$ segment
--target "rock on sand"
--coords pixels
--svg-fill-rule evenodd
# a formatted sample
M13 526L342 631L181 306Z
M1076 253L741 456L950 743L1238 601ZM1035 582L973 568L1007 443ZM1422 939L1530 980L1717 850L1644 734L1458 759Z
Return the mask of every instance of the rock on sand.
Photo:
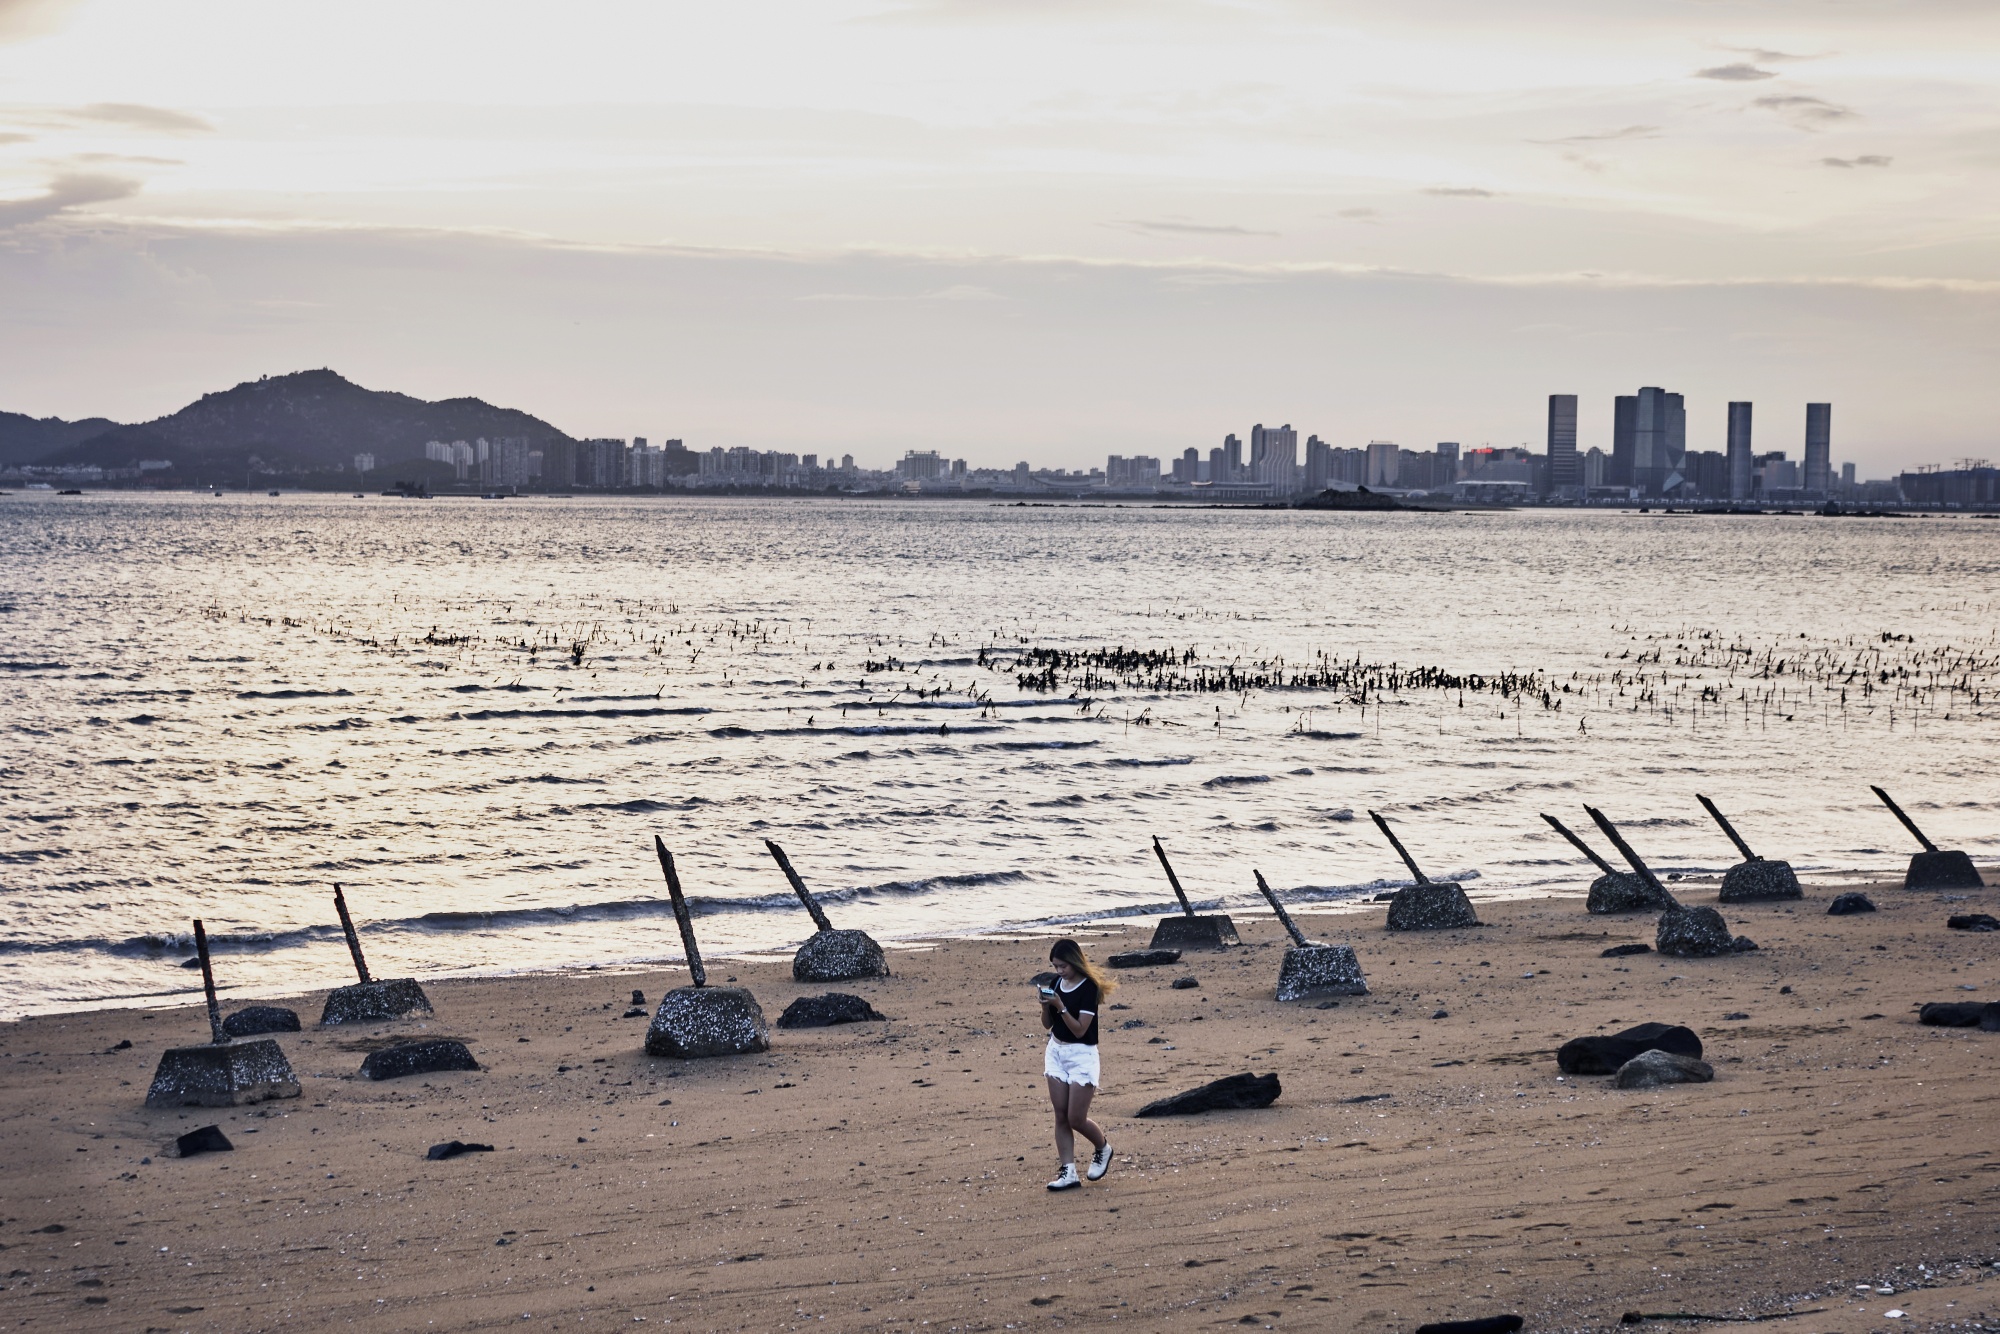
M1461 886L1455 882L1424 882L1410 885L1398 891L1390 903L1386 925L1391 931L1447 929L1479 926L1478 919Z
M1640 1053L1618 1069L1614 1082L1616 1087L1623 1089L1644 1089L1674 1084L1711 1082L1714 1077L1713 1068L1702 1060L1655 1049Z
M889 975L883 950L866 932L855 930L831 930L818 932L799 948L792 963L794 980L803 983L821 983Z
M1737 952L1735 943L1721 914L1712 907L1670 909L1659 918L1655 944L1659 953L1679 957L1714 957Z

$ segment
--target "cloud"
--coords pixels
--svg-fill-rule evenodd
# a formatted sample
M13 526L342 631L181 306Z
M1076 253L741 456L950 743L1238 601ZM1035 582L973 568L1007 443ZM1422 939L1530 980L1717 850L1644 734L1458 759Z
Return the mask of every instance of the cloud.
M18 40L42 34L57 27L66 11L74 7L76 0L0 0L0 41Z
M34 137L25 133L5 132L0 132L0 146L23 143L32 142Z
M1344 219L1362 221L1378 220L1381 216L1380 210L1369 207L1356 207L1340 210L1336 216Z
M116 125L142 131L170 134L210 133L215 128L210 122L192 114L175 110L130 103L96 103L68 112L76 119Z
M1821 57L1788 53L1780 51L1761 48L1721 48L1728 50L1733 50L1748 56L1752 61L1758 64L1795 62L1817 59Z
M808 302L848 303L917 302L943 301L948 302L972 302L1003 301L1008 299L988 287L975 284L957 283L935 290L914 294L870 293L862 292L825 292L800 295L797 300Z
M1693 77L1730 82L1752 82L1778 77L1774 72L1761 69L1749 63L1736 62L1697 71Z
M1478 187L1433 187L1424 189L1423 193L1435 196L1474 198L1489 198L1496 197L1496 192Z
M1882 155L1862 155L1851 158L1827 157L1820 159L1821 165L1845 169L1860 167L1877 167L1886 168L1892 164L1893 158Z
M1755 99L1751 105L1778 113L1797 128L1813 130L1838 121L1853 118L1857 113L1850 109L1815 97L1800 95L1771 95Z
M1129 230L1151 234L1218 236L1278 236L1278 232L1255 230L1233 225L1205 224L1167 220L1123 220L1113 225Z
M1658 138L1662 127L1649 125L1629 125L1617 130L1579 134L1552 139L1529 140L1529 142L1547 145L1568 145L1585 143Z
M75 173L60 175L51 181L44 194L25 200L0 200L0 230L24 226L67 210L91 204L129 197L139 190L140 182L103 174Z

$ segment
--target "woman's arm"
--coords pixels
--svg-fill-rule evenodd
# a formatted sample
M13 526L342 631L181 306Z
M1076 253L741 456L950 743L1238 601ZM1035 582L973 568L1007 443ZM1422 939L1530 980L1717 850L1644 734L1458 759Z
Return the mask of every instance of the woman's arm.
M1073 1037L1080 1038L1087 1032L1094 1015L1087 1012L1081 1016L1071 1015L1066 1009L1056 1008L1053 1017L1062 1023Z

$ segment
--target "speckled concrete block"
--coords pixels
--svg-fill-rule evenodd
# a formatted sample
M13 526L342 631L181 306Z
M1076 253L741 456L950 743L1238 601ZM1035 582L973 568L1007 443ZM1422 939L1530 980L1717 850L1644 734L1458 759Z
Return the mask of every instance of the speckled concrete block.
M1636 911L1660 911L1667 906L1639 874L1625 872L1612 872L1597 877L1590 886L1586 904L1587 911L1592 914L1612 914Z
M301 1087L278 1042L268 1038L247 1042L237 1042L170 1049L163 1053L144 1104L150 1108L246 1106L263 1100L300 1097Z
M1479 926L1478 918L1460 885L1454 882L1427 882L1408 886L1398 891L1390 902L1386 926L1391 931L1444 929Z
M751 992L741 987L687 987L671 990L663 997L649 1028L645 1044L646 1054L686 1059L762 1052L770 1048L770 1032L762 1011Z
M322 1026L388 1022L416 1015L430 1016L433 1012L431 1005L419 984L413 979L393 979L359 983L337 989L329 995L320 1022Z
M464 1043L454 1039L433 1039L399 1044L373 1052L364 1060L360 1073L369 1080L382 1080L422 1074L456 1071L476 1071L481 1068Z
M1329 995L1366 995L1368 989L1354 949L1344 945L1310 945L1289 947L1285 953L1277 986L1276 1000L1287 1001Z
M817 933L798 949L793 962L793 974L796 981L803 983L820 983L889 975L883 950L867 933L857 930L828 930Z
M1658 953L1679 957L1712 957L1737 953L1734 940L1722 916L1715 908L1695 907L1664 912L1660 917L1655 942Z
M1983 881L1966 852L1953 850L1940 850L1913 854L1906 875L1905 888L1915 890L1950 890L1983 888Z
M269 1006L250 1006L232 1013L223 1019L223 1029L230 1037L247 1037L276 1032L301 1032L300 1019L296 1012L288 1008Z
M1195 915L1182 915L1162 917L1148 946L1153 949L1218 950L1239 944L1239 936L1231 918L1225 914Z
M1774 900L1796 900L1804 896L1795 874L1788 862L1758 859L1737 864L1725 874L1718 897L1720 902L1729 903Z

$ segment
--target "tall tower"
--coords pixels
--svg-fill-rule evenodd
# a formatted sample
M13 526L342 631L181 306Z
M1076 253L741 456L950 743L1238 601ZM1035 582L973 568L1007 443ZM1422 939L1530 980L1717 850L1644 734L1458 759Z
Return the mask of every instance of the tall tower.
M1831 403L1808 403L1806 407L1806 425L1802 483L1806 492L1823 498L1831 489L1830 442Z
M1576 448L1577 428L1577 396L1573 394L1550 394L1548 400L1547 441L1548 464L1547 473L1550 492L1557 492L1580 485L1581 479L1579 460Z
M1294 489L1297 460L1296 432L1289 424L1276 428L1267 428L1259 424L1252 431L1252 481L1272 486L1274 494L1287 495Z
M1728 403L1727 438L1728 498L1732 501L1744 501L1751 498L1753 486L1754 458L1752 439L1752 403L1745 401Z
M1638 410L1638 396L1616 396L1614 403L1614 432L1605 484L1614 487L1628 487L1634 484L1634 475Z

